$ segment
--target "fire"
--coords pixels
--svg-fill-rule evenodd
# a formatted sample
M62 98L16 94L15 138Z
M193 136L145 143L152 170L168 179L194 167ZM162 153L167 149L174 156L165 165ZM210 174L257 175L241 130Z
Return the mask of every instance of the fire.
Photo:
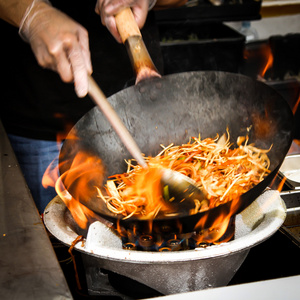
M76 222L82 229L86 229L91 220L96 219L96 215L90 210L85 206L80 203L79 201L72 197L70 193L66 190L61 182L61 181L60 177L56 182L55 187L57 192L60 197L64 202L71 213L73 217Z
M264 54L266 59L266 63L263 69L260 74L261 77L264 78L267 71L268 70L273 66L273 59L274 61L273 57L272 52L270 47L265 47L265 49Z
M147 169L139 168L136 172L135 179L134 181L130 181L126 178L126 174L121 174L117 177L121 177L126 183L128 187L122 194L123 199L129 192L131 200L133 198L138 199L138 202L133 205L130 203L121 205L127 205L123 208L130 213L126 218L131 217L135 212L136 214L137 209L141 209L141 215L147 216L147 219L154 219L159 211L168 211L170 208L163 199L162 195L161 178L161 168L159 164L151 166ZM117 208L118 204L117 202L112 204L112 206Z
M95 198L96 192L96 186L101 186L103 181L104 169L101 159L86 152L81 152L77 153L72 162L65 161L55 168L53 166L54 162L48 167L42 179L42 183L45 188L48 186L54 186L57 193L64 202L71 213L75 221L81 228L86 229L92 221L103 219L96 214L82 203L88 203L91 199ZM71 163L70 168L59 177L59 173L58 169L65 164L69 163Z
M281 180L276 188L279 192L281 192L283 188L286 181L286 177L283 177L285 178L281 178L283 179ZM271 184L272 187L274 183L275 183L276 177Z
M50 187L55 187L56 192L64 202L68 208L77 224L85 230L92 220L102 220L104 223L112 225L110 223L103 220L79 201L84 201L87 203L96 191L96 188L90 186L98 186L102 184L104 173L104 168L100 158L83 151L79 151L77 152L73 161L63 158L62 163L58 164L58 157L53 160L44 173L42 180L42 184L44 188ZM68 139L74 141L78 140L76 133L71 131L74 124L72 122L68 122L63 114L56 113L54 117L59 120L60 120L63 126L63 130L56 135L58 150L60 150L60 146L62 142L68 134ZM59 169L69 164L71 167L65 172L59 177ZM73 151L77 151L75 146Z
M215 224L210 227L210 228L199 231L196 235L194 239L200 244L201 243L205 243L209 244L214 243L212 244L217 244L218 242L226 232L229 225L230 217L231 214L226 215L228 216L224 215L220 216L216 219ZM199 221L199 223L196 227L200 225L203 221ZM204 218L202 219L207 219L205 218Z
M68 121L67 116L61 113L55 113L54 115L54 119L55 118L61 123L63 128L62 131L58 132L56 136L56 139L58 143L61 143L67 136L70 131L74 125L73 122Z
M262 80L266 75L267 71L271 69L273 66L274 59L270 45L266 43L267 44L263 44L256 48L253 48L245 49L244 54L244 59L248 61L249 61L249 67L251 64L251 67L256 66L255 72L257 72L257 73L253 75L257 75L258 79Z
M194 238L198 243L217 244L221 242L219 241L225 242L229 241L232 237L235 231L229 231L228 235L227 231L230 225L233 220L232 218L238 210L240 206L240 198L238 197L233 199L230 205L222 210L222 212L213 220L213 224L208 228L207 227L206 222L209 222L208 218L212 218L210 214L206 214L203 218L202 217L196 225L195 229L198 234Z
M298 107L300 103L300 94L298 98L298 99L293 107L292 111L293 113L293 115L295 115L297 111Z

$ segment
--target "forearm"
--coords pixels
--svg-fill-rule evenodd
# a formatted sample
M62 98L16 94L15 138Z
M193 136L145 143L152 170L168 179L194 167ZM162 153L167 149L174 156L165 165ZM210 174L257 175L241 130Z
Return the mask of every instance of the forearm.
M178 7L182 6L189 0L157 0L156 5L155 3L154 9L164 9Z
M33 0L0 0L0 18L18 28L24 15L28 7L32 4Z

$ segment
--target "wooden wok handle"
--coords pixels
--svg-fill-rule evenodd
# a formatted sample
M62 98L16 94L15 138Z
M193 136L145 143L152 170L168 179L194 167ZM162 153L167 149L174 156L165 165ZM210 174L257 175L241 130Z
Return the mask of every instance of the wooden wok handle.
M130 8L127 8L122 11L118 13L115 17L116 24L123 43L125 44L125 43L129 37L137 36L141 37L142 36L139 28L136 22L133 14Z
M125 146L131 154L136 160L143 168L148 168L143 156L139 148L131 135L121 120L116 112L110 104L102 91L98 85L90 75L88 78L89 82L89 89L88 94L94 101L103 113L118 135Z
M142 36L133 14L130 8L126 8L115 16L116 24L118 30L121 37L122 41L125 45L133 67L137 76L136 77L136 83L149 78L156 77L161 77L156 68L151 58L143 41Z

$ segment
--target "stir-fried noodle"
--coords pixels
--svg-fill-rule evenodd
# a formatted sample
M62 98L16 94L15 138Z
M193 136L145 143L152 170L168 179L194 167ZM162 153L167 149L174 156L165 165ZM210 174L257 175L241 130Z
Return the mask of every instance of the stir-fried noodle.
M270 161L267 155L270 149L265 150L255 147L254 144L248 144L248 137L239 137L237 141L237 148L232 148L228 131L226 135L216 137L215 139L207 138L203 140L199 137L192 137L188 143L180 146L176 146L172 144L166 147L162 146L162 151L155 157L144 157L150 169L145 170L131 161L127 161L128 169L126 173L113 176L107 183L106 187L108 196L103 194L98 188L100 198L106 203L107 207L112 213L121 214L126 218L133 216L144 219L153 219L158 214L167 215L174 212L170 211L170 208L162 198L162 194L160 184L161 168L169 168L179 172L193 179L201 189L205 192L206 198L200 201L195 199L195 207L190 213L197 213L217 206L228 201L236 199L249 190L255 185L263 180L269 172Z

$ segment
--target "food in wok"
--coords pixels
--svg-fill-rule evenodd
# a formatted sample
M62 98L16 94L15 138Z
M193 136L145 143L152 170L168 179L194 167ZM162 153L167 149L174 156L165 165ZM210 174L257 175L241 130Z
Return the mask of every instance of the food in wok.
M127 161L128 168L126 173L110 176L106 186L107 196L98 189L98 195L105 203L107 207L112 213L123 215L125 220L133 216L142 219L153 219L157 216L169 216L179 214L180 204L174 211L174 206L167 204L172 202L172 198L169 194L167 186L161 187L162 168L168 168L181 173L191 178L205 194L205 199L194 199L194 204L189 213L194 214L211 209L227 202L238 199L255 185L262 181L270 172L270 161L267 154L271 149L259 149L253 144L248 144L248 136L238 137L235 148L230 141L230 135L227 129L227 134L213 138L207 138L202 140L200 136L190 138L189 142L180 146L171 144L166 147L161 145L163 149L156 157L144 157L149 167L147 171L137 164L133 160ZM180 202L184 204L184 197Z

